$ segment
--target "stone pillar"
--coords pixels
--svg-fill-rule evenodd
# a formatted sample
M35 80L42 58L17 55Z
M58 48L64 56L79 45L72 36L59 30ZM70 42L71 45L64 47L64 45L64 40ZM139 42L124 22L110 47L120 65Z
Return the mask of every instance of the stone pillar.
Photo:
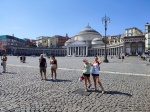
M85 46L83 46L83 56L85 56Z
M70 52L71 53L70 49L71 50L69 46L69 56L70 54L71 56Z
M115 48L117 49L117 53L115 54L119 55L119 47Z
M88 46L86 46L86 56L88 56Z
M71 57L72 55L72 46L71 48Z
M67 47L67 57L69 54L69 47Z
M138 42L136 42L136 55L138 55Z
M114 48L113 49L113 55L115 55Z
M83 46L81 46L81 54L83 57Z
M78 48L78 57L79 55L79 46Z
M112 55L112 48L110 48L110 55Z

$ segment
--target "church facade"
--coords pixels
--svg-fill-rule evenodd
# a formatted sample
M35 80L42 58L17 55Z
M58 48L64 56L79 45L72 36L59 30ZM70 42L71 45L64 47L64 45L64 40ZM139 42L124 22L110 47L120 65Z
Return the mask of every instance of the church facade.
M89 25L83 29L73 37L67 41L66 40L65 46L67 49L67 56L75 56L79 57L90 56L98 55L101 56L105 54L105 45L103 41L102 40L104 37L98 32L92 28ZM120 55L124 54L129 55L136 55L141 54L143 53L145 48L144 47L145 36L144 35L138 36L128 36L128 37L124 34L117 34L119 35L107 36L109 42L108 42L106 47L106 51L108 55Z

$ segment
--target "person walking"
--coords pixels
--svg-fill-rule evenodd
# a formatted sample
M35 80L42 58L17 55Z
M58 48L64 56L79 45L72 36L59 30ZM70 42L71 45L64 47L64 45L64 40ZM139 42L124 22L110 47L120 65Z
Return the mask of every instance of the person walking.
M5 53L2 58L1 56L2 63L1 63L3 67L3 73L7 72L6 71L6 65L7 57Z
M102 63L97 55L96 55L94 60L91 64L92 68L92 74L94 83L95 91L97 91L97 87L96 83L98 83L102 90L102 93L104 93L104 89L101 82L99 77L100 65Z
M124 62L124 58L125 58L124 54L122 54L122 62Z
M91 68L90 64L87 59L83 59L84 65L83 75L84 77L85 91L89 91L87 90L91 87L90 74L90 66ZM88 88L87 86L87 80L89 84Z
M43 55L42 53L40 56L39 62L40 72L41 76L41 80L43 80L43 72L44 74L44 79L47 80L46 76L46 72L47 64L46 60Z
M57 75L56 71L58 67L57 60L56 60L54 55L52 55L51 58L50 62L51 68L51 76L52 78L51 79L53 80L53 74L55 74L55 76L54 80L58 79L57 78Z

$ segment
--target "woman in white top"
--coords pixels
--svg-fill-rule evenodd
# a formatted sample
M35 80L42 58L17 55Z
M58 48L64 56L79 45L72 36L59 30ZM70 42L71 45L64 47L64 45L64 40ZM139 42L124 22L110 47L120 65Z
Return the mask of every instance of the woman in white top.
M100 65L102 63L99 59L97 55L96 54L95 59L93 63L91 63L92 69L92 74L95 88L95 91L97 91L97 87L96 82L99 84L102 90L102 93L104 93L104 89L101 82L99 77Z

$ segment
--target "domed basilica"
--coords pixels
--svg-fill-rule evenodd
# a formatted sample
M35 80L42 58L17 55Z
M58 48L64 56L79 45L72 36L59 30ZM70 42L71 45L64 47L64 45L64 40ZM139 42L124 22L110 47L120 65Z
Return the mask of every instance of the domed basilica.
M67 41L66 40L65 45L67 48L67 56L90 56L94 54L95 56L95 54L100 55L104 55L104 44L102 40L102 35L97 31L92 28L88 25L79 32L73 37ZM110 51L110 53L114 54L113 52L115 51ZM122 45L119 45L121 46L118 46L119 49ZM118 51L119 53L119 50Z

